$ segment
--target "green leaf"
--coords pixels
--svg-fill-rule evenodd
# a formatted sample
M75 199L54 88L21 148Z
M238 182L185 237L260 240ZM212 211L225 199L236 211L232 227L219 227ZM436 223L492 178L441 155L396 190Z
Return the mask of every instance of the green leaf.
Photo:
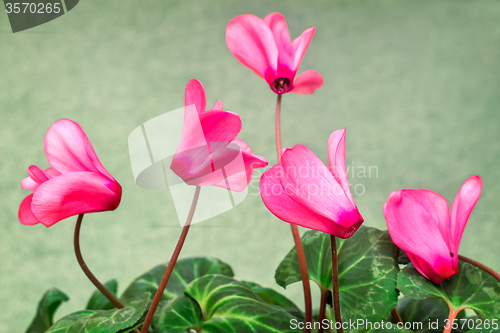
M184 287L192 281L202 276L209 274L219 274L231 277L235 275L234 274L231 267L218 259L207 258L203 257L180 259L176 264L166 288L162 296L162 300L168 300L184 294ZM146 292L150 292L153 296L156 292L167 267L167 264L163 264L154 268L136 279L132 283L125 291L121 298L125 301L133 299Z
M444 300L437 298L429 298L417 300L406 296L398 301L397 309L404 323L411 323L411 330L415 332L424 333L442 333L446 324L445 320L449 318L449 308ZM463 311L457 315L456 319L459 320L465 318L465 312ZM461 330L453 330L453 332L464 332Z
M46 331L53 323L53 316L57 309L61 303L69 300L68 296L56 288L53 288L46 291L44 295L40 301L38 307L37 312L31 324L26 331L26 333L42 333Z
M251 282L243 282L248 286L265 302L269 304L277 306L282 307L287 311L294 316L303 320L304 319L304 315L300 309L290 300L286 297L273 289L263 287L258 284Z
M197 331L200 331L203 325L203 315L200 307L194 300L187 296L183 295L171 300L162 302L154 317L152 325L154 333L184 333L189 329L193 329Z
M251 289L244 283L235 280L229 277L218 275L207 275L194 281L187 286L185 290L186 294L193 298L200 306L205 321L201 332L205 333L236 332L254 332L265 333L272 332L281 333L296 332L290 328L290 322L297 319L284 309L278 306L274 306L265 302Z
M87 304L86 309L91 310L108 310L116 307L97 289L92 295ZM104 283L105 288L107 289L116 297L117 292L118 288L118 284L117 280L113 279Z
M341 308L343 320L351 320L364 319L371 322L379 322L387 319L390 312L396 305L398 296L396 288L397 266L397 249L387 232L373 228L362 226L354 235L345 240L337 239L337 247L339 263L339 284ZM302 241L306 258L310 279L318 284L322 291L332 290L331 258L330 235L310 229L302 237ZM293 248L279 265L275 275L277 283L283 287L295 282L301 281L300 269L295 248Z
M493 276L470 264L460 261L459 268L459 273L437 285L428 280L423 276L412 266L407 267L398 274L398 280L397 284L398 288L405 296L417 299L423 299L431 297L437 297L443 299L455 310L462 308L471 308L481 319L487 319L500 318L500 284Z
M143 315L149 303L150 293L146 293L133 300L122 309L106 310L86 310L71 314L56 322L46 333L115 333L119 331L127 332L136 325L139 320Z

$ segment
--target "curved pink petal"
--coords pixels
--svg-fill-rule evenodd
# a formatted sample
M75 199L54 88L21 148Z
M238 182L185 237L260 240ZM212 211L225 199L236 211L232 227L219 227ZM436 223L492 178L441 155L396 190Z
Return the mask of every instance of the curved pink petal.
M355 203L350 190L346 171L345 150L345 144L346 128L334 131L330 136L328 143L328 153L329 169L332 174L338 183L343 189L345 194L349 199L355 207Z
M36 182L30 177L25 177L21 182L21 187L26 190L30 190L35 191L41 183L42 182ZM53 168L49 168L42 171L44 173L44 177L47 177L47 179L57 176L61 175L61 173Z
M43 224L48 227L65 218L83 213L98 212L112 210L116 209L120 203L122 190L120 185L101 174L87 171L69 172L53 178L41 184L33 195L31 206L31 210L35 218Z
M27 190L35 191L38 187L40 184L36 182L30 177L26 177L21 181L21 185L22 189Z
M432 216L432 221L436 221L436 226L441 234L441 237L448 246L448 251L458 257L458 253L455 252L450 240L450 211L448 201L441 195L433 191L426 189L419 189L417 190L412 190L411 193L416 202L424 208L426 212Z
M308 148L302 145L297 145L292 148L285 151L282 155L280 163L285 171L285 176L280 178L281 182L289 197L296 202L306 207L310 210L331 220L349 231L349 236L357 230L364 220L359 213L357 208L351 201L345 193L344 190L320 159ZM335 235L339 237L346 238L345 235Z
M211 166L210 155L214 149L227 146L239 133L241 129L241 120L236 113L225 111L207 111L199 114L192 108L185 108L184 125L179 145L172 161L171 168L177 175L185 180L193 178L198 178L201 174L205 175L208 171L199 171Z
M440 284L441 282L454 275L459 272L450 265L449 260L446 258L439 257L435 263L434 261L431 265L426 261L421 258L417 255L407 252L407 255L415 267L422 275L436 284Z
M82 128L76 122L66 119L61 119L52 125L47 132L44 141L45 152L48 160L51 166L61 173L77 171L88 171L102 174L112 180L115 180L102 165L97 157L91 144Z
M31 179L37 183L40 184L50 179L49 178L53 178L48 175L41 169L38 167L34 165L33 165L28 168L28 172Z
M452 205L450 223L450 240L456 254L458 250L462 235L470 215L482 192L482 181L481 177L476 175L468 178L464 183L456 195ZM457 259L457 266L458 264L458 256Z
M241 130L242 126L241 120L238 114L228 111L207 111L201 115L200 120L201 126L203 130L206 142L210 144L222 142L226 144L234 140Z
M25 225L32 225L40 223L33 215L32 211L31 210L31 206L33 195L34 194L31 194L24 198L21 204L18 212L18 216L21 223Z
M272 31L262 19L253 15L247 14L238 16L231 20L228 24L226 30L226 42L229 50L242 64L250 68L258 75L265 79L269 83L273 82L277 70L278 56L278 49L276 45Z
M185 90L185 106L195 105L196 109L198 113L204 112L206 109L206 93L202 83L195 79L191 79L188 83Z
M303 206L290 198L287 194L281 183L280 178L284 176L285 172L281 165L277 164L263 174L260 180L259 187L261 196L265 205L275 216L284 221L312 229L331 234L340 234L344 232L344 229L334 223L329 219Z
M277 77L285 77L292 78L295 76L296 70L294 67L294 48L291 41L286 21L283 15L279 13L272 13L265 17L264 21L269 27L272 32L278 52L278 58Z
M241 160L235 159L228 165L224 167L227 178L214 185L238 192L242 191L247 187L251 180L254 169L266 167L268 163L266 159L258 155L254 155L249 145L243 141L238 139L236 139L231 142L230 146L236 145L241 152Z
M298 37L292 42L294 53L293 65L292 70L296 73L298 69L306 51L315 33L316 28L313 27L306 30Z
M291 93L300 94L314 94L315 90L319 88L323 85L324 81L323 77L317 71L309 69L297 76L294 81L292 90L288 91Z
M418 190L406 189L391 193L387 202L383 207L384 215L386 219L389 233L394 243L409 255L417 256L421 259L418 264L414 263L417 269L424 270L421 273L432 280L435 274L444 279L454 274L453 263L453 258L454 254L450 252L449 246L443 238L439 228L439 221L435 219L442 217L442 215L426 209L431 208L428 204L422 205L422 196L429 192ZM421 263L426 262L427 266ZM428 271L430 267L433 271ZM434 278L433 282L438 280Z
M219 98L216 103L214 105L211 110L216 110L223 111L223 104L221 100Z

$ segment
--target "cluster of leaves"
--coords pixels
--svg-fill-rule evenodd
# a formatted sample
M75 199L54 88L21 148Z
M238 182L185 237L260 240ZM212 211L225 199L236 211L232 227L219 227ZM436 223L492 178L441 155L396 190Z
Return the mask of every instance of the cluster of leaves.
M418 273L412 265L398 257L398 249L392 242L387 232L363 226L350 239L338 241L340 299L343 321L356 322L360 319L372 323L392 320L391 310L396 307L404 321L412 326L399 330L394 324L392 329L377 329L369 325L344 330L350 333L379 331L388 332L442 332L451 309L469 308L474 311L477 317L469 318L477 325L476 319L490 319L500 318L500 283L487 273L467 263L460 263L460 273L436 286ZM290 300L276 291L253 283L235 280L231 266L219 260L201 257L181 260L177 263L163 296L151 328L152 333L174 333L197 332L210 333L233 332L281 333L296 332L290 322L304 322L304 315ZM134 280L120 298L126 306L122 309L116 309L97 291L92 295L85 310L67 316L53 323L53 315L61 303L68 300L68 296L56 289L48 290L40 302L36 316L26 333L73 333L82 332L105 333L129 332L141 325L151 300L162 278L167 265L160 265ZM307 231L302 238L311 280L319 286L321 292L331 295L332 284L330 236L317 231ZM294 247L279 265L275 275L277 283L284 288L301 280L300 269ZM499 331L492 328L472 329L459 327L455 332L486 333ZM113 280L104 285L116 295L118 288L117 282ZM327 319L333 319L331 308L327 308ZM462 310L456 318L467 319Z
M407 327L399 330L394 323L392 331L386 328L378 330L386 332L409 331L429 333L434 332L443 332L451 310L456 311L460 309L471 309L477 315L467 319L463 310L458 313L457 319L458 329L452 332L466 332L476 333L500 332L494 325L480 325L481 321L488 319L491 324L493 318L500 322L500 283L492 276L476 267L461 261L459 273L438 285L436 285L421 275L393 243L387 231L362 226L350 239L337 241L340 302L343 322L356 322L360 319L373 324L385 321L395 322L391 315L392 308L396 308ZM306 232L302 238L310 279L318 285L321 292L331 293L332 285L330 235L312 230ZM301 280L300 269L295 248L290 251L276 271L276 282L283 287ZM345 332L371 332L370 328L378 325L365 325L361 327L349 328ZM331 310L326 312L329 319L333 319Z

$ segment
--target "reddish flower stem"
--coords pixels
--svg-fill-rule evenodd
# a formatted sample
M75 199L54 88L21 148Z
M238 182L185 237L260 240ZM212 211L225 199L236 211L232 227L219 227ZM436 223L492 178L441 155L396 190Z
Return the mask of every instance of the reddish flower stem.
M488 273L494 277L499 281L500 281L500 274L496 272L490 268L474 260L468 258L461 255L458 255L459 259L463 261L473 265L479 268Z
M447 323L448 328L447 329L445 325L445 328L443 332L444 333L451 333L451 332L453 328L453 323L455 319L459 312L465 308L467 307L460 307L459 309L455 310L454 311L450 303L447 302L447 303L449 307L450 311L448 319L448 325Z
M394 308L391 310L391 314L394 319L396 323L402 323L402 324L404 323L401 317L396 308Z
M322 324L322 322L325 318L326 309L329 290L323 290L321 287L321 294L320 307L319 318L320 328L318 329L318 333L323 333L324 331Z
M337 333L343 333L342 320L341 316L340 303L339 287L338 266L338 260L336 242L336 236L330 235L331 244L332 266L332 272L333 302L333 306L335 317L336 324L335 327L341 326L337 329Z
M148 332L149 327L168 282L180 253L185 240L188 233L195 210L199 196L200 190L200 186L197 186L195 192L191 207L187 217L186 222L179 239L176 247L157 290L151 305L146 316L146 318L143 324L141 332L144 333Z
M293 237L297 253L301 273L305 303L305 323L312 323L312 303L310 286L309 277L304 251L300 237L299 231L297 225L293 224L290 224ZM278 93L276 108L276 119L275 123L276 137L276 146L278 162L280 161L281 157L281 152L282 148L281 141L280 118L281 108L281 101L282 95ZM305 325L304 333L309 333L312 331L306 327L308 326Z
M124 305L98 280L90 270L86 264L82 256L79 243L80 233L81 226L84 214L79 214L76 224L74 236L74 248L76 257L79 264L81 268L85 274L88 278L94 285L114 306L119 309L124 308ZM139 329L134 329L133 332L140 333Z

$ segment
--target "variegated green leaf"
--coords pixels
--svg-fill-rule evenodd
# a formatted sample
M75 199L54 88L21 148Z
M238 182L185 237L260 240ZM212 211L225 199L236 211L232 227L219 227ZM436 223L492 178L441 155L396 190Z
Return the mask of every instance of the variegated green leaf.
M219 274L232 277L234 274L230 266L218 259L207 258L203 257L180 259L176 264L166 288L162 296L162 300L167 300L175 298L178 296L183 295L185 286L196 279L207 274ZM146 292L149 292L154 295L165 272L167 264L163 264L156 267L134 280L130 286L126 289L121 298L122 300L126 301L133 299Z
M46 291L39 303L36 314L32 322L26 331L26 333L42 333L46 331L53 323L53 316L55 312L61 303L69 300L68 296L56 288L53 288Z
M56 322L46 333L106 333L127 332L137 324L139 320L143 315L148 305L150 297L150 293L145 293L133 300L122 309L104 310L86 310L71 314Z
M500 318L500 282L486 272L468 263L460 261L459 268L459 273L437 285L428 280L417 271L412 265L401 271L398 275L398 280L397 284L398 288L405 296L417 299L423 299L431 297L437 297L443 299L455 310L466 308L472 309L481 319L489 319Z
M344 321L363 319L372 322L379 322L387 319L390 312L396 305L398 296L396 288L397 264L397 249L387 232L373 228L362 226L354 235L345 240L337 239L337 246L339 265L339 272L340 298L342 315ZM323 291L332 289L331 257L330 235L310 229L302 237L302 242L306 258L310 279L315 282ZM301 281L300 269L295 248L293 248L279 265L275 275L277 283L283 287L295 282ZM356 330L348 330L352 332L359 332Z

